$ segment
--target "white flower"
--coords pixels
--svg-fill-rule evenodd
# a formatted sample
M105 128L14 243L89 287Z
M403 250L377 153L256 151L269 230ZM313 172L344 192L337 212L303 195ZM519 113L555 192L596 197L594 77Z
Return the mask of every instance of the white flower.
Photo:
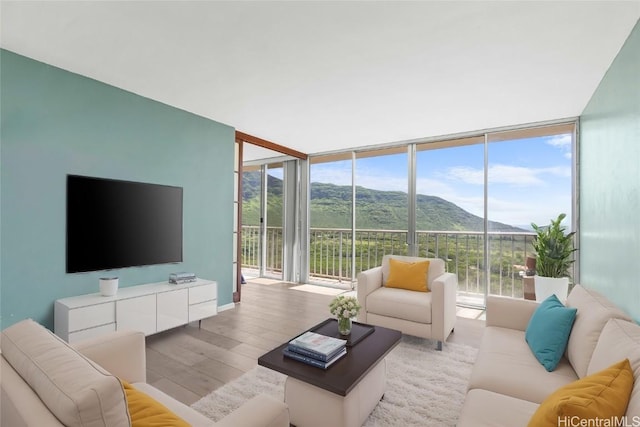
M338 318L351 318L357 316L358 313L361 307L358 302L357 298L353 297L337 296L329 305L330 309L330 313L334 315Z

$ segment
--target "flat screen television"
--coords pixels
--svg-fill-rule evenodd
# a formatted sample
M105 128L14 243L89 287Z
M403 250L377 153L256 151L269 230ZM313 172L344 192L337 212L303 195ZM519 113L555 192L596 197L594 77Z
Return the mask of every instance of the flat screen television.
M183 258L183 189L179 187L75 175L67 175L66 235L66 273L84 272L138 266L181 262Z

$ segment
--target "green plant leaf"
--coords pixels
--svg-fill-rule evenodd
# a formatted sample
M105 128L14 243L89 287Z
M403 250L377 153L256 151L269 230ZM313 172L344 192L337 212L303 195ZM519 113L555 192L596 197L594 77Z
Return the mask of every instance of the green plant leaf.
M551 220L550 226L541 227L533 223L531 224L536 234L533 240L532 244L537 256L536 261L536 273L540 276L556 278L565 277L570 277L570 268L574 261L573 254L576 250L574 246L574 238L575 232L565 233L566 228L560 225L567 214L561 213L556 220Z

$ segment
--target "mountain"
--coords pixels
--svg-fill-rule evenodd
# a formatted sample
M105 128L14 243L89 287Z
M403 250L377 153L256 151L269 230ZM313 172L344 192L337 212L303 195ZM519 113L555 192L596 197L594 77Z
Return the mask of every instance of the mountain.
M407 228L407 193L398 191L380 191L356 186L356 228L361 229L385 229L402 230ZM466 211L453 203L439 197L426 195L417 195L416 212L417 230L460 231L483 231L483 219ZM351 186L342 186L324 183L311 183L311 226L321 228L351 228L351 203L352 191ZM243 224L258 224L259 214L260 174L251 172L243 175ZM268 175L268 226L281 226L282 180ZM524 230L505 224L489 221L490 231L519 232Z

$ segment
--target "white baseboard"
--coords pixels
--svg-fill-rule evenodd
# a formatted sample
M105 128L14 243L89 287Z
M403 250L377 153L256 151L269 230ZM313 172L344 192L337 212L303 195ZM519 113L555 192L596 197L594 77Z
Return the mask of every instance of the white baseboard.
M230 304L221 305L223 306L218 306L218 312L224 311L236 308L234 303L228 303Z

